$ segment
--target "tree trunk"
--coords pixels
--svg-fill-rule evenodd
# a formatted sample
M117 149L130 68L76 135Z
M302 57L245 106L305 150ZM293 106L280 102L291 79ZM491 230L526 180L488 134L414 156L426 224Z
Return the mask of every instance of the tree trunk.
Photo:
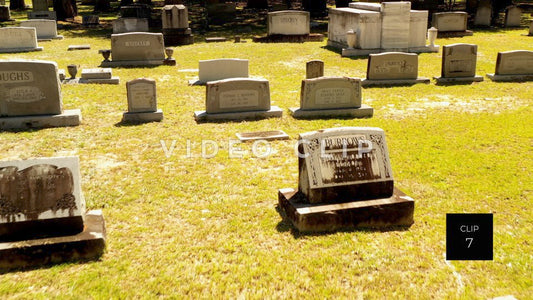
M65 20L68 18L72 18L77 15L77 8L75 0L54 0L54 11L56 11L58 21L59 20Z
M26 9L24 0L11 0L10 3L10 7L9 5L10 10L24 10Z

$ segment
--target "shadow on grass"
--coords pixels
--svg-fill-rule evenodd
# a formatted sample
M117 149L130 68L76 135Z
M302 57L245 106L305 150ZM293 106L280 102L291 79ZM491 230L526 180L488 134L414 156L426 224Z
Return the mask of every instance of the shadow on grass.
M13 268L0 268L0 275L16 272L27 272L36 270L47 269L63 264L76 265L84 264L94 262L102 262L102 256L90 259L74 259L69 261L57 262L48 262L41 265L36 265L28 266Z
M325 45L326 46L321 46L321 48L334 52L340 55L342 55L342 50L333 46ZM347 58L353 60L364 60L368 59L368 55L364 55L360 56L346 56L342 58Z

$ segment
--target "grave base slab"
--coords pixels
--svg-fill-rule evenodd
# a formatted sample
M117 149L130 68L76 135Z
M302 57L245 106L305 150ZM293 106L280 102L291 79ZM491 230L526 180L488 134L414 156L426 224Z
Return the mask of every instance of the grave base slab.
M35 48L8 48L0 49L0 53L12 53L25 52L42 51L43 51L43 47L37 47Z
M123 113L123 115L122 122L133 123L140 122L138 123L145 122L159 122L163 120L163 114L162 109L159 109L155 112L127 112Z
M230 121L233 120L256 119L274 118L274 117L278 118L282 117L283 110L276 106L271 106L271 110L261 111L235 112L225 113L208 113L205 111L197 111L194 113L195 119L198 122L221 121L226 120Z
M293 225L299 232L327 232L345 229L349 229L370 227L411 226L414 222L413 218L415 205L414 200L395 187L393 196L389 198L348 202L335 204L309 204L304 195L291 188L287 188L278 190L278 199L281 212Z
M132 60L118 61L114 61L108 60L110 61L102 61L100 65L100 67L117 67L126 66L133 67L152 66L164 65L164 60Z
M291 108L289 109L292 114L293 118L320 118L341 117L364 118L369 118L373 116L374 111L372 107L365 105L363 105L359 108L345 108L333 109L311 110L305 110L298 108Z
M56 35L58 36L44 37L38 38L38 42L43 41L45 41L60 40L64 39L64 36L62 35Z
M503 82L522 81L533 81L533 74L527 75L497 75L493 73L489 74L487 74L487 77L491 79L493 81L499 82L499 81Z
M437 53L439 50L439 45L432 46L428 45L423 47L402 48L380 49L369 49L347 48L342 48L341 56L345 57L368 56L369 54L373 54L391 52L397 52L420 53ZM337 44L333 44L330 46L334 46Z
M442 77L434 77L435 81L436 79L437 84L457 83L466 83L477 82L481 82L485 79L481 76L477 75L473 77L448 77L450 78Z
M113 78L89 78L91 79L85 78L67 78L63 80L62 81L63 84L115 84L115 85L120 83L120 78L115 76L111 77Z
M75 109L71 110L64 110L62 114L54 115L40 115L24 116L4 117L0 117L0 129L25 129L40 128L61 127L76 126L80 125L82 117L80 109Z
M96 259L102 255L104 251L106 234L104 218L100 210L88 211L85 217L85 225L83 231L75 235L11 242L6 242L0 243L0 273L13 269L29 268L75 260L84 259Z
M361 80L361 86L364 87L383 86L404 85L412 85L420 83L428 84L430 83L430 79L428 78L420 77L416 79L405 79L383 80L373 80L365 79Z
M253 37L253 42L266 43L293 43L314 42L322 42L324 39L324 35L320 34L292 35L288 35L276 34L278 35L262 36L264 37L257 36Z

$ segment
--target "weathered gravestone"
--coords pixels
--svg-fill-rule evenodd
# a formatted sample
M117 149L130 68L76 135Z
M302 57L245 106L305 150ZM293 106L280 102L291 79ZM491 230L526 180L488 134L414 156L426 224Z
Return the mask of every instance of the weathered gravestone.
M26 52L35 51L42 51L44 47L39 47L37 43L37 36L35 28L25 27L5 27L0 29L0 53Z
M456 37L469 36L473 35L473 31L467 30L467 24L468 14L465 12L442 12L438 13L434 13L432 20L432 26L438 29L438 37Z
M380 12L382 20L381 25L381 49L408 48L409 46L410 20L410 12L411 2L385 2L381 4Z
M40 40L63 39L63 36L57 34L57 24L55 20L43 19L33 19L29 20L21 21L20 26L23 27L32 27L36 29L37 38L40 42Z
M149 32L149 26L148 19L142 18L120 18L113 21L113 34L133 32Z
M324 76L324 62L320 60L314 60L306 63L306 79L310 79Z
M191 30L189 26L188 16L188 12L187 8L183 5L167 5L163 7L162 16L162 23L163 33L166 45L182 45L193 44L194 40L194 37Z
M30 11L32 12L28 12L27 15L28 19L44 19L57 20L57 13L54 11Z
M533 51L519 50L514 51L499 52L497 58L495 74L486 74L490 79L494 81L533 81Z
M116 76L112 76L112 68L92 68L90 69L83 69L81 72L81 77L77 83L98 84L120 84L120 78Z
M339 117L353 117L358 118L371 117L373 114L373 108L361 104L361 82L359 78L341 77L320 77L318 78L302 80L300 99L300 108L291 108L290 110L294 118L316 118Z
M483 81L483 77L476 75L477 49L477 45L471 44L453 44L449 45L443 46L442 62L441 77L435 78L438 83L471 82L476 82Z
M49 127L76 126L80 124L81 114L79 109L69 110L62 111L62 99L57 64L50 61L0 60L0 129L19 129Z
M133 66L139 66L162 65L165 60L165 49L163 37L162 33L145 33L136 32L132 33L111 34L111 54L112 60L108 60L104 55L104 60L101 64L102 67ZM101 54L105 54L102 50Z
M157 108L156 87L156 83L153 79L141 78L126 82L128 105L128 111L123 114L122 122L146 122L161 121L163 118L163 114L162 110Z
M196 121L234 120L267 118L274 117L282 117L282 110L276 106L271 106L270 99L269 81L262 79L236 78L206 82L206 111L195 111L195 117Z
M249 61L246 59L214 59L210 60L199 60L199 75L198 79L193 79L189 81L189 84L194 85L203 85L210 81L215 81L224 79L235 78L243 78L249 76Z
M317 41L323 41L324 36L320 34L310 34L310 13L306 11L284 10L286 11L281 11L269 12L267 18L268 35L265 37L254 37L254 42L294 42Z
M0 270L6 270L14 268L33 267L45 264L54 263L75 259L93 259L101 256L105 247L105 228L104 221L101 211L85 212L85 202L81 190L81 182L78 157L59 157L18 161L0 161Z
M418 77L418 55L413 53L393 52L387 52L389 53L371 54L369 56L367 68L367 78L362 81L362 86L399 85L410 85L418 83L428 83L430 82L429 78Z
M48 2L48 0L32 0L32 10L36 12L47 11L49 11Z
M0 5L0 22L8 21L12 21L10 13L10 11L9 7L4 5Z
M521 19L522 11L519 7L515 6L511 6L506 9L504 24L505 27L519 27L521 24Z
M278 196L280 209L299 231L310 232L332 231L344 228L364 227L407 226L413 225L414 200L395 188L392 173L384 131L380 128L362 127L343 127L316 131L300 134L298 143L299 171L298 191L290 188L279 190Z
M477 8L474 21L474 25L477 26L491 26L492 10L491 0L487 0L485 1L481 1Z

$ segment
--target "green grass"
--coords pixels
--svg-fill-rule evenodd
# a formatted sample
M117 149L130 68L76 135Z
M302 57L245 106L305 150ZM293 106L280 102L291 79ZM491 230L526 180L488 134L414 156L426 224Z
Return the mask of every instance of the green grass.
M339 54L325 48L325 43L286 44L256 44L249 41L243 44L224 43L210 44L200 43L175 48L176 67L113 69L113 75L121 77L121 85L62 85L64 109L81 108L84 122L78 127L0 133L0 159L16 159L45 156L78 155L81 161L82 187L89 209L103 209L107 225L107 251L100 261L66 264L0 275L0 298L147 298L168 296L194 298L230 297L263 298L420 298L485 299L511 294L520 299L531 299L533 294L532 163L533 130L531 126L533 83L494 83L489 80L469 85L438 86L434 84L405 87L363 89L363 102L375 108L375 117L368 119L294 120L286 109L299 106L300 82L305 75L305 61L318 58L325 62L325 76L365 77L367 59L341 58ZM300 235L276 211L277 189L297 186L298 171L293 146L299 133L338 126L375 126L385 129L396 185L416 200L415 224L407 230L358 230L319 235ZM250 76L265 77L270 83L272 104L285 109L283 118L256 121L196 124L192 111L205 109L205 87L189 87L186 82L198 73L179 71L198 68L198 60L226 57L250 59ZM453 270L445 260L445 213L494 213L494 261L452 261ZM108 33L71 29L60 32L66 39L40 43L45 51L32 53L0 54L0 59L17 58L55 60L61 69L74 62L82 68L96 68L102 59L96 50L110 47ZM125 81L148 76L157 80L158 106L164 110L165 121L134 126L118 126L123 111L127 109ZM497 51L531 49L532 38L523 36L526 29L517 30L478 31L471 37L436 40L441 45L464 42L478 44L478 75L493 72ZM266 158L253 157L249 143L239 145L246 153L242 159L228 159L228 140L236 138L234 133L280 129L291 135L291 141L272 141L274 153ZM439 76L441 53L419 55L419 75L425 77ZM221 149L213 159L200 158L202 139L216 140ZM92 50L66 52L68 44L91 44ZM176 140L174 152L168 158L162 149L161 140L169 147ZM192 157L187 157L186 144L190 140Z

